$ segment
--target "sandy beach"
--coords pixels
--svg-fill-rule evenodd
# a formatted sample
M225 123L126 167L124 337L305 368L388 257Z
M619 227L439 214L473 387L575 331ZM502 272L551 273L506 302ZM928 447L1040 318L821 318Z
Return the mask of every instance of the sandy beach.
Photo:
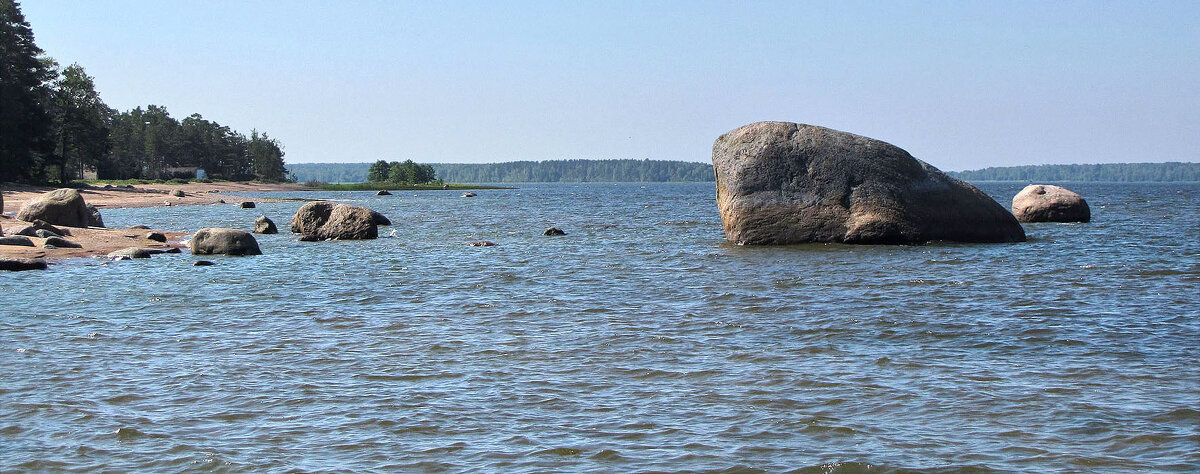
M135 185L131 188L119 187L90 187L79 190L87 203L102 209L191 205L237 205L249 199L238 193L310 189L296 184L272 184L237 182L218 182L214 183L163 184ZM105 255L111 252L130 247L165 249L184 246L180 241L189 234L185 232L159 229L141 229L83 228L65 227L71 235L64 238L82 245L82 248L43 248L46 239L30 237L35 247L0 245L0 257L33 259L42 258L50 260ZM15 214L26 202L56 188L7 184L3 184L3 215L0 219L0 227L6 237L31 224L15 218ZM167 238L165 243L147 239L150 232L160 232ZM175 190L183 191L184 197L170 195Z

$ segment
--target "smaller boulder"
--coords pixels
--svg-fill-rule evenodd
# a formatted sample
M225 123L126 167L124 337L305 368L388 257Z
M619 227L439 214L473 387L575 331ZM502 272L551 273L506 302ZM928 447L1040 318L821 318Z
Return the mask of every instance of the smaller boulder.
M127 228L129 229L146 230L150 229L151 228L145 225L134 225Z
M0 237L0 245L15 246L24 246L33 247L35 246L32 240L25 236L7 236L5 237Z
M1087 203L1079 194L1058 186L1034 184L1026 187L1013 198L1012 205L1012 214L1021 222L1090 222L1090 209Z
M386 190L380 190L375 194L378 196L389 196L393 194Z
M164 233L158 232L151 232L147 234L146 233L145 238L149 240L165 243L167 239Z
M556 227L550 227L543 232L543 235L548 236L561 236L566 235L564 231Z
M474 247L491 247L497 245L493 242L489 241L475 241L477 242L473 242L469 243L469 246Z
M130 247L108 253L107 257L115 260L136 259L147 259L151 258L152 253L147 249L136 247Z
M18 258L0 257L0 271L17 271L42 270L47 268L47 264L45 260L41 259L32 259Z
M460 196L466 198L475 197L477 196L476 193L472 192L465 192Z
M34 236L45 239L52 237L62 237L55 233L45 229L36 229L34 232Z
M43 237L38 233L41 231L45 231L57 236L69 236L72 234L68 230L58 228L41 220L33 220L30 226L27 226L13 233L13 234L34 237Z
M87 204L86 207L89 213L88 226L91 227L98 227L102 228L105 227L101 214L98 208L90 204Z
M53 237L46 238L43 244L44 249L51 246L59 248L82 248L81 244L58 237L52 236Z
M192 266L211 266L215 265L215 263L211 261L203 260L200 260L193 262Z
M246 209L252 209L256 207L255 203L251 201L245 201L240 203L240 207Z
M219 254L236 256L261 255L262 253L256 240L252 234L240 230L220 228L206 228L196 232L188 244L191 251L194 255L210 255Z
M255 220L253 233L260 234L274 234L278 233L277 227L275 223L264 215L262 215Z
M186 194L181 190L176 189L171 192L170 195L174 197L184 197Z

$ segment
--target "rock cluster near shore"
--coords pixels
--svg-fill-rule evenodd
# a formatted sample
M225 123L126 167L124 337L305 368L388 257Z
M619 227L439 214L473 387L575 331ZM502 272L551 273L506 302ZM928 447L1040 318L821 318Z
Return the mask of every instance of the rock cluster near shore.
M1014 197L1012 203L1012 212L1019 222L1090 222L1090 208L1082 196L1074 192L1058 186L1052 185L1033 184L1027 186Z
M882 141L817 126L783 122L757 122L719 136L713 147L713 161L716 178L717 202L728 241L749 245L827 242L866 244L917 244L936 240L967 242L1024 242L1026 234L1011 213L983 192L916 159L902 149Z
M25 204L16 215L17 219L29 222L41 220L53 225L72 227L88 227L91 214L81 194L75 189L64 188L49 192Z

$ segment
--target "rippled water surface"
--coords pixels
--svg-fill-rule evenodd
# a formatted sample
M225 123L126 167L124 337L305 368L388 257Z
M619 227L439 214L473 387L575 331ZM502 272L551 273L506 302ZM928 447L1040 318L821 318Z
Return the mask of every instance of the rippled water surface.
M989 245L735 247L725 244L710 184L531 185L461 198L458 192L300 194L348 201L379 210L396 222L377 241L297 243L292 235L259 236L263 257L215 258L216 267L193 267L190 254L114 263L88 259L59 263L44 271L0 275L0 468L21 470L413 470L569 471L842 469L849 472L897 469L1200 471L1200 185L1073 185L1092 205L1092 224L1027 224L1028 243ZM262 203L257 210L212 206L104 211L109 226L147 225L182 230L225 226L247 229L263 213L284 227L301 202ZM1019 183L981 186L1004 204L1020 189ZM549 225L563 228L567 237L541 236ZM495 247L469 247L477 239L495 242Z

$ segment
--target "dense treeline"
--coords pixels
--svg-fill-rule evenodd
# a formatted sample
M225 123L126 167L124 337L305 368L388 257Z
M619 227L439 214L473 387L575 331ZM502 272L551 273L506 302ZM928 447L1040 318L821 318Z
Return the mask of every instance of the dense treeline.
M712 181L714 176L711 164L705 163L653 160L576 160L523 161L486 164L432 164L443 181L470 183L550 182L685 182Z
M706 163L683 162L656 160L551 160L538 162L530 161L478 164L457 164L435 163L430 165L439 179L446 182L463 183L563 182L699 182L712 181L714 177L711 165ZM307 163L287 165L288 170L298 182L356 183L370 181L368 176L373 163Z
M411 159L404 162L393 162L389 163L381 159L369 167L366 180L371 183L385 183L413 185L433 182L436 178L435 170L431 165L414 163Z
M92 171L101 179L149 178L158 179L182 176L195 177L196 169L203 169L208 177L237 180L256 179L279 181L286 178L280 142L254 130L249 137L194 114L180 121L171 117L165 108L153 105L119 113L106 105L95 89L94 81L78 63L62 69L35 44L32 30L15 0L0 0L0 181L38 182L57 181L61 183L84 178Z
M1005 167L993 167L977 170L948 173L958 178L968 181L1020 181L1039 182L1062 181L1091 182L1193 182L1200 181L1200 163L1167 162L1163 163L1074 164L1070 165L1036 165Z

